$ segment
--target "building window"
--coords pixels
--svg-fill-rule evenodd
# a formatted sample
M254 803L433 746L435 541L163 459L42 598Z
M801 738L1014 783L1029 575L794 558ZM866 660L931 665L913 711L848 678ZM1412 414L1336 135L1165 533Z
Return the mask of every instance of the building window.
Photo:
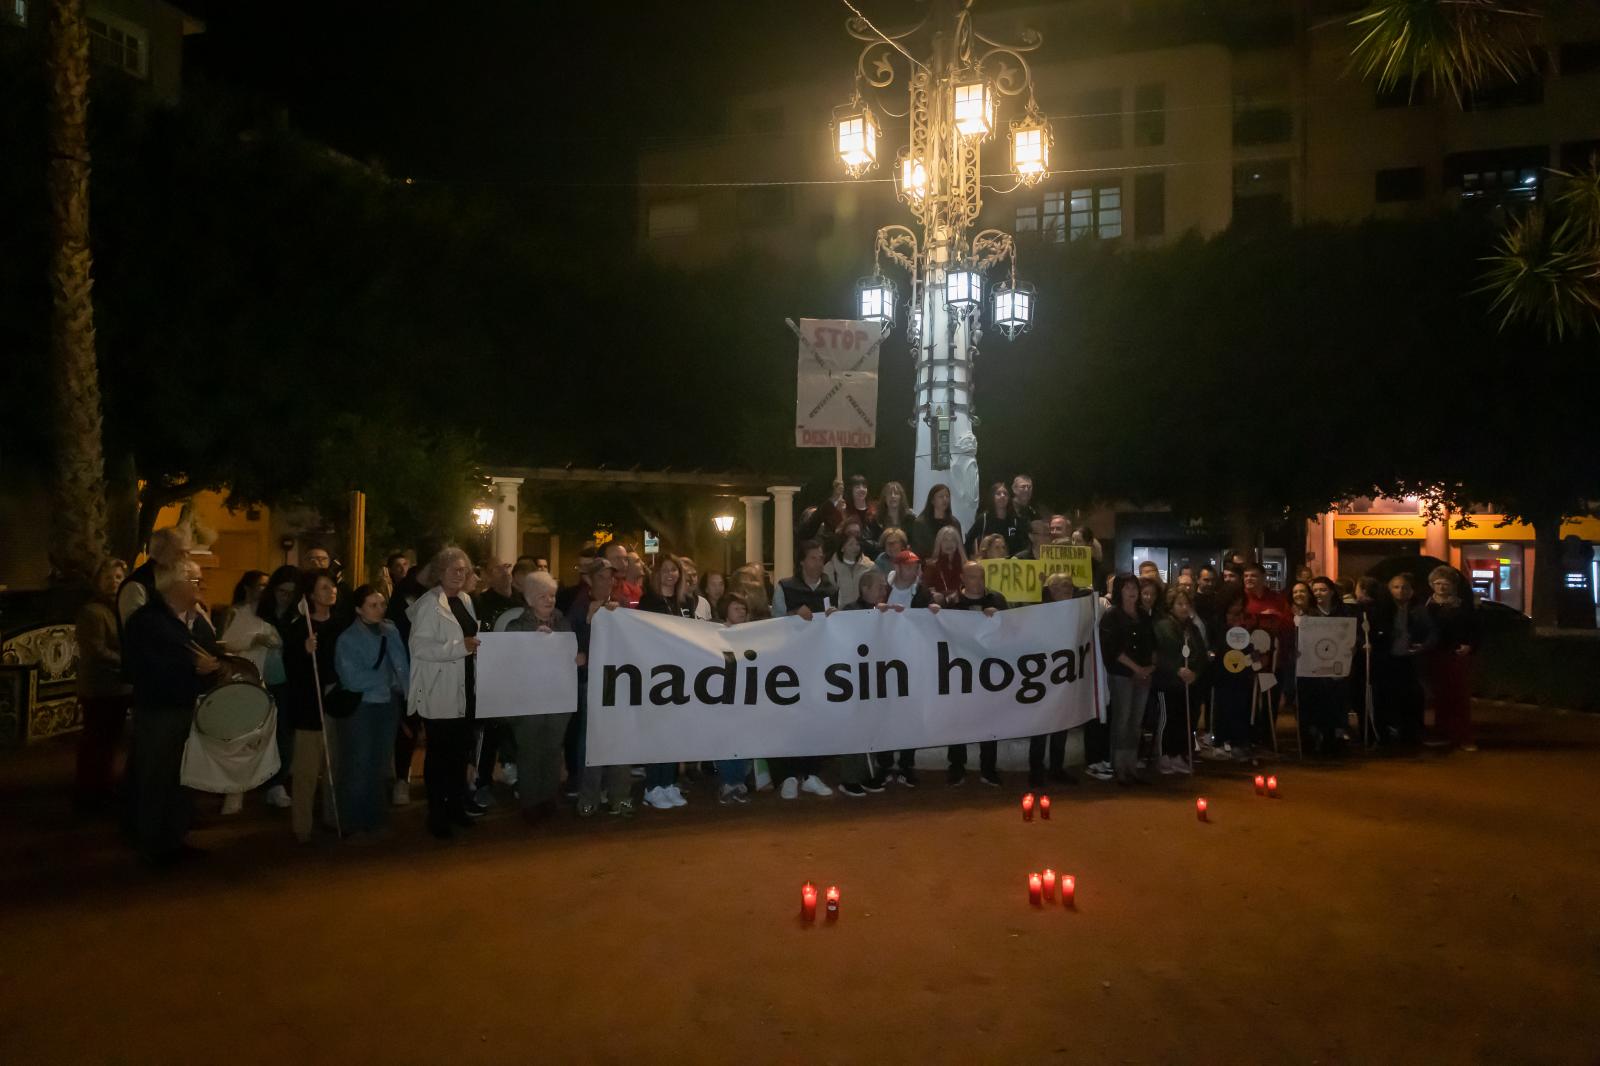
M1381 203L1420 201L1424 196L1425 174L1423 167L1405 167L1386 169L1377 171L1375 177L1375 201Z
M1288 160L1265 160L1234 167L1233 213L1232 227L1243 230L1257 230L1290 225L1293 218L1290 164Z
M1545 168L1549 165L1549 150L1542 146L1525 147L1453 154L1445 158L1445 188L1457 191L1464 206L1491 207L1503 204L1536 201L1539 197Z
M737 190L737 212L739 225L744 228L753 228L785 223L790 220L792 213L792 200L789 187L784 186L759 186Z
M1136 87L1134 95L1134 143L1137 148L1164 145L1165 131L1165 84L1147 84Z
M1017 207L1014 230L1019 234L1026 232L1035 233L1039 231L1039 207L1030 205Z
M1122 233L1122 207L1120 182L1111 182L1072 190L1070 200L1070 221L1069 230L1071 239L1092 238L1108 240L1120 237Z
M1066 201L1064 193L1059 191L1045 193L1043 201L1041 232L1043 239L1057 243L1065 242Z
M129 75L143 79L148 75L148 44L146 32L140 27L114 19L91 17L86 20L89 34L91 56L95 61L120 70Z
M649 206L647 214L647 233L650 238L658 238L687 235L696 232L699 227L699 204L692 200L677 200L656 203Z
M1161 172L1137 175L1134 180L1134 237L1139 238L1163 237L1165 231L1165 174Z
M1558 69L1561 76L1576 76L1600 72L1600 40L1562 44L1558 51Z
M1122 96L1120 87L1081 93L1075 98L1073 106L1075 113L1071 121L1073 130L1072 142L1078 150L1091 151L1120 149L1122 145Z

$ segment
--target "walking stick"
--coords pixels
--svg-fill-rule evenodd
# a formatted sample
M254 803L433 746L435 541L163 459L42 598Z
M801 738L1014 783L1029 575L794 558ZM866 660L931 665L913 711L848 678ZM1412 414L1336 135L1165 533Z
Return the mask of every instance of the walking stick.
M1370 613L1362 616L1363 647L1365 664L1364 689L1363 742L1366 747L1377 747L1378 733L1374 718L1374 699L1372 677L1372 648L1370 636Z
M1196 768L1196 761L1195 756L1196 750L1191 707L1191 686L1187 681L1184 685L1186 733L1186 755L1191 774ZM1190 658L1190 647L1187 642L1182 646L1181 653L1186 669Z
M324 760L328 783L328 797L334 819L336 832L342 839L342 826L337 804L336 785L331 760L331 752L327 741L329 730L323 703L323 693L317 661L317 654L315 650L310 655L320 722L323 734ZM301 596L300 609L307 622L308 635L314 638L315 634L307 597Z

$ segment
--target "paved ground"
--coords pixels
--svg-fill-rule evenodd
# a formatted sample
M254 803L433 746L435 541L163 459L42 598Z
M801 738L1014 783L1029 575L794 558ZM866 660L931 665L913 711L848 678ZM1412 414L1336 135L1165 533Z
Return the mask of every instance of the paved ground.
M1023 825L1013 790L933 788L724 810L698 796L687 810L582 825L572 818L536 835L502 813L454 845L426 839L415 805L384 844L296 848L283 820L257 808L193 835L212 854L198 865L163 877L136 868L105 827L73 825L65 814L65 750L34 751L0 760L0 1053L4 1062L319 1063L905 1062L1600 1063L1600 814L1594 801L1600 718L1486 707L1483 752L1314 767L1282 764L1283 799L1257 799L1243 774L1175 780L1132 794L1099 784L1058 791L1053 821ZM1025 901L1025 873L1049 865L1079 878L1079 910L1032 910ZM807 929L795 919L803 879L843 887L843 918ZM1213 822L1196 823L1194 795L1210 798Z

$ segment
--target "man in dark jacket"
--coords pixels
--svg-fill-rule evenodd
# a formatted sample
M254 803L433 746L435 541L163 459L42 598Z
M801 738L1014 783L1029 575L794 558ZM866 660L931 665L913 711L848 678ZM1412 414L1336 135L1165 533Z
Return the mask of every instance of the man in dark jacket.
M1005 599L997 593L987 590L985 572L981 562L968 561L962 569L962 588L947 609L979 611L990 617L1007 606ZM998 741L980 741L980 781L991 787L1000 787L1002 783L997 767ZM947 749L947 783L951 788L961 785L965 778L967 745L950 745Z
M165 867L196 851L183 843L190 817L188 795L180 784L181 763L197 700L221 667L219 647L198 643L185 619L198 601L201 576L199 566L186 558L173 567L155 569L154 595L129 616L125 626L123 656L133 688L133 729L131 778L133 807L131 825L141 857L154 864Z
M773 594L773 616L798 615L808 619L814 614L824 613L829 607L840 607L837 589L827 578L824 572L826 560L822 546L816 541L803 541L798 547L800 573L780 581Z

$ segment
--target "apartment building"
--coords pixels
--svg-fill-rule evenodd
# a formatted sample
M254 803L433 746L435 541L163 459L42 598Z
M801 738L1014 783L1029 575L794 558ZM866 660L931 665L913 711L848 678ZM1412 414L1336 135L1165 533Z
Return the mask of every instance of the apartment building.
M992 0L976 5L979 28L999 40L1027 25L1041 30L1045 44L1030 56L1038 99L1056 131L1051 176L1035 188L986 197L981 224L1013 230L1024 247L1088 238L1142 245L1242 226L1401 215L1455 205L1478 207L1541 196L1549 167L1569 166L1600 146L1600 8L1570 7L1544 21L1539 76L1482 93L1462 106L1418 86L1381 94L1350 72L1352 0L1242 0L1226 6L1172 0L1073 0L1050 4L1007 4ZM643 251L662 262L704 266L748 247L850 273L865 270L876 227L908 220L885 166L851 182L834 158L829 118L850 91L855 50L842 30L833 48L839 59L803 83L758 87L729 98L720 135L651 146L639 158L638 238ZM984 169L1002 183L1007 168L1002 134L986 145ZM905 139L905 120L887 119L883 133L885 162ZM1017 101L1002 99L1002 124L1021 110Z
M147 85L155 97L172 103L179 97L182 83L183 39L204 31L203 23L164 0L88 0L86 11L92 60L99 72L109 71ZM43 33L47 10L46 0L0 0L0 24Z

